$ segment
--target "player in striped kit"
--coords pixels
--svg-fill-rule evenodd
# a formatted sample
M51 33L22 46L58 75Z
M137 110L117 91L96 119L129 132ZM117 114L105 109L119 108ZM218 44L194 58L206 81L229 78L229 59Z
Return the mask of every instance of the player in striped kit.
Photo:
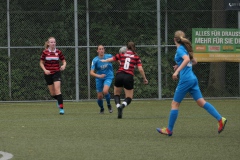
M63 103L63 98L61 92L61 72L59 71L63 71L66 67L66 61L64 56L60 50L56 48L56 40L54 37L50 37L49 36L48 41L45 42L45 48L42 53L41 55L40 62L40 66L44 72L44 76L51 96L55 99L57 100L57 105L60 111L59 110L59 114L63 115L64 114ZM62 63L62 65L60 67L59 61L63 62Z
M145 74L140 58L135 51L136 50L134 42L128 42L127 44L127 48L126 52L119 53L114 56L114 57L106 59L107 60L102 60L102 62L120 61L120 65L118 70L116 74L114 88L114 98L116 106L118 110L118 118L121 119L122 117L122 113L123 109L131 103L133 97L134 79L134 70L136 65L143 79L143 84L148 84L148 80L146 78ZM120 95L122 91L123 87L124 89L125 94L125 98L121 105L120 99Z

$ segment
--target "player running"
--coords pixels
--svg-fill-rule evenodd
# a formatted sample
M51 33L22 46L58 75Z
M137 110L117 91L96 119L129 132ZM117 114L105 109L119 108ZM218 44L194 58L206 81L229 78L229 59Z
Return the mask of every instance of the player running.
M48 41L45 42L45 48L42 53L40 60L40 66L44 72L44 76L51 96L55 99L57 100L57 105L60 110L60 112L58 112L62 115L64 114L63 103L63 98L61 92L61 71L65 70L66 66L66 61L64 56L60 50L56 48L56 41L54 37L50 37L49 36ZM62 65L60 67L59 61L63 62L62 63Z
M111 58L112 56L111 54L107 54L105 53L105 49L103 45L99 45L97 48L98 57L97 55L92 61L90 73L91 76L95 77L96 85L97 97L97 101L99 108L100 106L100 112L98 113L102 114L104 113L103 96L105 96L105 100L106 99L109 112L110 113L112 113L113 112L112 107L110 103L110 99L111 97L109 91L114 75L113 70L112 63L104 63L100 61L108 58Z
M171 105L171 109L169 117L168 126L167 128L157 128L157 131L162 134L166 135L171 136L173 132L173 128L178 116L179 108L181 102L187 93L190 93L193 98L199 106L203 108L218 121L218 133L221 133L226 125L227 119L221 116L215 108L215 107L208 102L205 101L203 97L198 84L198 80L192 70L192 65L196 64L198 62L194 59L193 55L193 51L191 43L188 39L185 38L185 33L181 31L176 31L175 34L174 39L177 49L175 56L175 60L177 64L177 65L174 66L174 73L172 76L173 80L177 80L179 74L180 78L177 87L175 91L174 97Z
M148 84L148 80L146 78L145 74L140 58L137 54L135 50L136 50L134 42L128 42L126 52L116 54L114 57L104 60L101 61L104 62L120 61L120 65L118 70L116 74L114 88L114 98L116 106L118 110L118 118L121 119L122 117L122 113L123 109L131 103L133 97L134 79L134 69L136 65L143 79L143 84ZM123 87L124 89L125 94L125 98L121 105L120 98L120 97Z

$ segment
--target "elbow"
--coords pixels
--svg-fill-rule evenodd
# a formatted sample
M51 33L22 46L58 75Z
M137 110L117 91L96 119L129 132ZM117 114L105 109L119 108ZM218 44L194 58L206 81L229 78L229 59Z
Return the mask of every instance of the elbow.
M195 65L198 63L196 59L192 59L192 64Z
M94 70L91 70L90 73L91 76L95 76Z
M43 61L41 60L40 59L39 65L42 66L43 65Z
M141 67L143 66L137 66L137 67L139 71L144 69Z

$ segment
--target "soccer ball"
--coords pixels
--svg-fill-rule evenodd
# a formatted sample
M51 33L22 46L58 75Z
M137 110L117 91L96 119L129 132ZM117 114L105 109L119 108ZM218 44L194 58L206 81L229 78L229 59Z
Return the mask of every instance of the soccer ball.
M125 46L124 46L119 49L119 53L125 53L127 51L127 47Z

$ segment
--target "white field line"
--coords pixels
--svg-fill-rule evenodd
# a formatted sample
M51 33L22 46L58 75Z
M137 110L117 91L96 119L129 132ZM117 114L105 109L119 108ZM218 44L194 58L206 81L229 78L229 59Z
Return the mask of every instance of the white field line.
M1 156L0 160L8 160L12 158L14 156L10 153L5 152L1 151L0 151L0 155L2 155L2 158Z

